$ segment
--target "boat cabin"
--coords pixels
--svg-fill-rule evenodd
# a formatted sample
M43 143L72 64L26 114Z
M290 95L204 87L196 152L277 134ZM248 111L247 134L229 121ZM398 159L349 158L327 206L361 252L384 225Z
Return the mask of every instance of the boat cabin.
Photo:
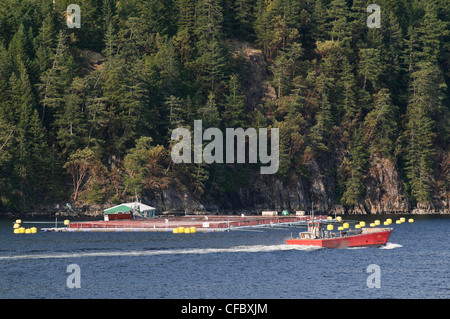
M315 221L309 221L308 224L308 230L305 232L300 232L298 236L302 239L311 239L322 238L324 235L324 224L323 222Z

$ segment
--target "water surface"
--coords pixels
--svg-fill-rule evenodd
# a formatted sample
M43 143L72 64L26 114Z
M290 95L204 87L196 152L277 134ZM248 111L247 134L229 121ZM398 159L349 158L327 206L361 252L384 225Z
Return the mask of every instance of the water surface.
M416 222L393 225L394 229L388 244L381 248L327 249L311 247L285 245L285 240L302 229L296 228L281 228L213 233L178 234L145 232L95 233L61 233L13 234L13 220L0 220L0 298L168 298L239 298L277 299L284 298L450 298L450 254L449 236L450 218L446 216L412 216ZM69 275L66 268L71 264L78 264L81 272L81 288L68 289L66 281ZM379 265L381 274L381 288L368 288L367 283L368 276L367 267L372 264ZM370 218L384 219L390 217L385 215ZM39 228L53 225L35 224ZM369 217L359 217L367 221Z

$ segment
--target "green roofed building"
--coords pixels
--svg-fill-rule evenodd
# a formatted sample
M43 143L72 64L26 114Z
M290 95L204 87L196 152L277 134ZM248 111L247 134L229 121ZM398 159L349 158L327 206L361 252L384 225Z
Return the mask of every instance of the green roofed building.
M122 219L140 218L140 217L144 218L155 217L156 213L156 208L143 204L139 202L132 202L130 203L124 203L104 210L105 220ZM123 218L109 218L115 216L117 217L119 215L124 215ZM129 215L129 218L126 218L125 215Z
M119 213L123 213L131 211L131 207L124 204L121 204L104 210L104 214L106 215Z

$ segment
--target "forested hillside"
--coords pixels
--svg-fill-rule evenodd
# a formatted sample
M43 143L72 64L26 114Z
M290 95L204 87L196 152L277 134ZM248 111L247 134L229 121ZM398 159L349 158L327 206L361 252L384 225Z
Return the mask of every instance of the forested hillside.
M450 131L449 100L450 80L449 0L376 0L381 9L381 28L368 28L366 7L374 1L349 0L2 0L0 6L0 211L32 210L39 205L70 202L76 205L118 203L137 194L159 210L247 210L274 209L309 210L312 201L318 209L351 212L405 212L415 208L449 210ZM258 164L174 164L171 159L171 130L180 127L193 128L193 120L203 120L203 128L280 128L280 168L274 176L260 176ZM81 28L67 28L66 7L74 2L81 7Z

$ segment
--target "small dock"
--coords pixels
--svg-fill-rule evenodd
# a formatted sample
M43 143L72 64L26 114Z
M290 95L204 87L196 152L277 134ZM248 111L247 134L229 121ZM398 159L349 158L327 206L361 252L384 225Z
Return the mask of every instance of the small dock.
M184 228L194 229L198 232L217 232L235 230L240 230L250 228L284 226L306 225L307 221L312 219L310 215L302 216L291 215L285 216L237 215L185 215L187 216L169 217L160 216L155 218L126 220L100 221L71 222L65 227L42 228L41 231L52 232L174 232L175 229ZM314 216L315 220L325 219L327 216Z

